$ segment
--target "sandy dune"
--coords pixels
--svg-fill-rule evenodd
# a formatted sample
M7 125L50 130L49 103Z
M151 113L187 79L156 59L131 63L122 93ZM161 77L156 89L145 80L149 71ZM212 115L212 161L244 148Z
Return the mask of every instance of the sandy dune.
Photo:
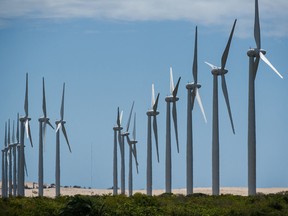
M96 189L74 188L70 187L66 188L62 187L61 190L61 195L64 195L73 196L77 194L86 195L93 195L112 194L114 190L110 189ZM221 194L231 194L236 195L247 196L248 194L248 188L244 187L223 187L219 190ZM30 189L26 189L25 191L25 195L29 197L34 197L38 196L38 189L36 188L36 184L34 184L34 189L32 189L33 187L33 183L31 182L27 182L26 184ZM257 193L269 194L270 193L276 193L284 191L288 191L288 188L258 188ZM206 187L207 188L202 187L204 188L194 188L194 193L201 193L211 195L212 191L212 188ZM44 189L44 196L51 197L55 197L55 188L48 188ZM181 194L186 195L186 189L174 189L171 191L175 194ZM159 195L163 193L164 193L164 189L156 189L154 190L153 191L153 195ZM146 194L146 190L134 190L134 193L141 193ZM0 185L2 189L2 184L0 181ZM126 194L128 194L128 190L126 190ZM120 190L118 190L118 193L120 193ZM0 190L0 195L1 193L1 188Z
M112 190L106 189L93 189L71 188L61 188L61 194L63 195L67 195L72 196L77 194L86 195L93 195L112 194L113 192ZM238 187L223 187L220 191L221 194L231 194L236 195L247 196L248 192L248 189L243 187L244 188ZM262 193L267 194L272 193L276 193L284 191L288 191L288 188L258 188L256 193ZM194 193L202 193L206 194L211 195L213 189L209 188L194 188ZM54 197L55 195L55 188L51 188L49 189L45 189L44 191L44 195L48 197ZM37 196L38 194L38 190L36 189L27 189L25 192L27 197L28 196ZM182 194L186 195L186 189L174 189L171 191L175 194ZM153 195L159 195L165 192L163 191L165 190L153 190ZM144 190L135 190L134 193L138 193L137 192L145 194L147 192ZM126 191L126 194L128 194L128 191ZM120 189L119 192L120 194Z

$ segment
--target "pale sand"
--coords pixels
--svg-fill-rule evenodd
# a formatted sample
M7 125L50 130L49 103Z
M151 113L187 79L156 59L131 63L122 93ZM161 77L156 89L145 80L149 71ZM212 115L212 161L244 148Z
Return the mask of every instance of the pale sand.
M110 189L95 189L73 188L71 187L67 188L61 187L61 195L66 196L73 196L78 194L85 195L95 195L112 194L114 190ZM220 190L220 194L231 194L236 195L247 196L248 194L248 188L244 187L222 187ZM274 194L279 192L288 191L288 188L257 188L257 193L270 194L270 193ZM209 195L213 194L212 193L212 188L207 187L203 188L194 188L194 193L201 193ZM34 189L26 189L25 192L25 196L30 197L34 197L38 196L38 189L36 188ZM44 189L44 196L49 197L55 197L55 188L46 188L48 189ZM181 194L186 195L186 189L174 189L171 191L175 194ZM163 189L156 189L154 190L153 191L153 195L159 195L165 192ZM146 190L135 190L134 189L133 194L138 193L146 194ZM33 183L29 182L25 184L30 188L33 188ZM128 190L126 190L126 195L128 195ZM120 190L118 190L119 195L120 194ZM1 181L0 183L1 187L2 187ZM0 191L0 196L1 194L1 189Z
M73 196L77 194L86 195L96 195L111 194L114 192L110 189L93 189L71 188L61 188L61 195L64 195ZM244 187L224 187L220 189L220 194L231 194L236 195L247 196L248 194L248 189ZM261 193L265 194L276 193L286 191L288 191L288 188L258 188L256 193ZM209 188L194 188L194 193L201 193L211 195L213 189ZM50 197L54 197L55 195L55 188L50 188L48 189L44 189L44 196ZM26 189L25 194L27 196L34 197L38 195L38 190L36 189ZM186 189L174 189L171 191L175 194L181 194L186 195ZM153 190L153 195L160 195L160 194L164 193L164 190ZM134 190L133 193L139 193L146 194L146 190ZM126 194L127 196L128 192L126 189ZM120 193L120 190L117 192Z

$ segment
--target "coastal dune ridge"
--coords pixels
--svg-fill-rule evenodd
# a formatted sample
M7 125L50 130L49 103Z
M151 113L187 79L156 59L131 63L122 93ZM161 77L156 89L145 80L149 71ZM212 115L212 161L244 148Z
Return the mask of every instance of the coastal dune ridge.
M64 196L86 195L90 196L97 195L108 195L113 193L112 187L111 189L84 188L77 186L65 187L61 187L61 195ZM248 196L248 187L221 187L220 190L220 194L228 194L244 196ZM37 183L29 182L25 184L27 187L25 190L25 197L38 197L38 192ZM288 191L288 188L276 187L271 188L257 188L257 193L268 194L273 194L281 192ZM201 193L203 194L212 195L212 187L197 187L192 190L196 193ZM49 188L44 188L44 197L55 197L55 189L51 184ZM172 189L172 194L179 194L186 195L186 188L179 189ZM165 189L154 189L151 195L160 195L165 193ZM139 193L146 194L146 189L135 189L132 194ZM126 195L128 195L128 190L126 190ZM120 194L120 188L117 193ZM2 181L1 183L0 182L2 188Z

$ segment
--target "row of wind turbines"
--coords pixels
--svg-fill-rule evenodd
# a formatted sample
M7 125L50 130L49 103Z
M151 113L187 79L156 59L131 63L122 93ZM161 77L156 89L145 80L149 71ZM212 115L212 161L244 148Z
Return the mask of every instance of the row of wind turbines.
M249 60L249 82L248 105L248 195L256 195L256 130L255 107L255 81L260 59L264 61L279 77L283 79L283 77L265 56L266 51L261 48L260 26L258 0L255 1L254 37L256 44L256 48L249 49L247 53ZM212 63L205 62L211 69L213 77L213 108L212 131L212 195L219 195L220 190L219 163L219 114L218 105L218 76L221 76L221 85L228 112L233 133L235 134L234 125L230 106L227 86L225 76L229 70L225 68L233 35L237 20L235 20L226 46L222 55L221 62L221 67L214 66ZM199 89L202 86L198 83L197 42L197 28L196 26L195 34L194 57L192 71L194 82L186 84L187 94L187 128L186 151L186 191L187 195L193 193L193 146L192 113L194 108L195 98L196 98L206 123L207 121L204 109L200 98ZM133 151L138 173L138 165L136 149L136 137L135 127L136 117L134 118L133 143L129 141L129 126L134 103L133 101L125 133L120 132L123 128L121 124L122 116L119 112L118 106L117 123L114 128L114 146L113 179L113 193L115 196L118 192L117 165L117 133L118 135L118 143L120 147L121 157L121 193L125 195L125 166L124 143L124 137L126 137L129 145L129 195L133 194L132 181L132 153ZM171 122L170 118L171 108L170 104L172 103L172 116L174 125L177 148L179 154L179 148L177 122L177 112L176 103L179 99L177 93L181 77L180 76L175 87L174 86L172 68L170 68L170 91L171 95L164 98L167 104L166 109L166 150L165 173L165 193L171 193L172 189L171 178L172 180L171 166L172 162L171 153ZM148 122L147 135L147 152L146 185L147 195L152 195L152 140L151 119L153 116L153 131L155 139L157 158L159 164L158 133L157 122L159 93L155 101L154 83L152 85L152 102L151 109L147 111Z
M24 107L25 115L19 118L19 113L17 116L16 140L15 137L15 125L13 120L12 137L11 141L10 126L10 118L8 121L8 131L7 128L7 121L5 124L5 130L4 147L2 150L2 197L19 196L25 196L25 171L27 176L28 174L25 159L25 131L32 147L33 145L30 127L30 121L28 105L28 72L26 75L26 83ZM46 129L48 124L53 130L55 129L47 116L45 89L45 83L44 78L42 79L43 87L42 91L43 95L42 104L43 116L38 119L39 123L39 150L38 173L38 195L43 196L44 181L43 168L44 170L43 159L43 146L45 145ZM60 120L55 121L56 127L56 159L55 178L56 196L60 196L60 130L61 128L70 152L71 150L66 131L65 126L66 121L64 119L64 106L65 84L64 82L63 87L60 115ZM20 131L20 140L19 137L19 129ZM19 126L19 121L20 123L20 129Z

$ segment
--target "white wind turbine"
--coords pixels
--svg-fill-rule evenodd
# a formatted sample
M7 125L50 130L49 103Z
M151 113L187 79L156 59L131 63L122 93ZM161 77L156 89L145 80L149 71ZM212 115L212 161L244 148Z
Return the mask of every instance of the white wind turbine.
M11 143L12 145L11 141L10 126L10 118L8 121L8 137L7 148L8 170L8 183L9 191L8 195L9 197L12 196L12 148Z
M127 140L129 147L129 179L128 183L129 187L128 186L129 192L129 196L132 196L133 192L133 172L132 167L133 169L132 160L132 156L133 154L136 164L137 174L138 172L138 167L137 152L136 145L138 141L136 139L136 112L134 115L134 123L133 127L132 140L127 135Z
M45 83L44 78L43 76L42 83L43 87L42 92L43 96L42 103L43 117L42 117L38 119L39 123L39 155L38 174L38 194L39 196L43 196L43 143L45 143L46 131L46 126L47 124L54 129L54 128L50 122L48 117L47 116L46 104L45 89Z
M249 83L248 114L248 195L256 195L256 137L255 102L255 83L256 75L260 59L262 59L279 77L283 79L283 77L275 68L269 61L265 56L266 52L265 50L261 49L260 25L259 17L258 0L255 0L255 13L254 32L254 36L257 48L249 49L247 53L249 60Z
M194 107L195 96L196 98L204 118L204 119L207 124L207 121L205 113L200 96L199 92L199 88L202 86L198 83L198 65L197 60L198 62L197 53L197 28L196 26L195 33L194 58L193 63L193 69L192 67L194 81L193 83L189 83L186 85L187 93L187 139L186 158L187 162L186 173L187 177L186 182L187 195L192 194L193 192L193 142L192 121L192 111Z
M114 133L114 142L113 159L113 195L117 195L118 193L118 180L117 157L117 135L118 137L118 141L120 149L121 149L121 131L123 128L121 125L123 112L122 110L120 115L119 108L118 106L117 113L117 125L113 127ZM118 132L118 136L117 134Z
M19 113L17 116L17 140L15 140L15 121L13 120L12 140L12 144L10 144L13 156L13 178L12 176L13 182L13 196L16 196L17 194L17 146L19 143Z
M175 133L177 148L178 154L179 152L178 129L177 124L177 112L176 103L179 99L177 96L178 89L181 78L180 76L175 87L174 86L173 76L172 67L170 67L170 93L171 95L166 97L165 100L167 105L166 106L166 170L165 175L166 173L165 184L166 188L165 192L167 193L171 193L172 191L172 174L171 145L171 132L170 111L171 113L170 103L172 103L173 104L172 109L172 114L174 125Z
M159 164L159 159L158 140L157 122L157 118L156 117L159 113L157 110L159 97L160 93L159 92L155 101L154 83L153 85L152 83L152 105L151 109L147 111L148 121L147 141L147 190L147 195L152 195L152 146L151 127L151 118L153 115L153 128L156 144L157 158Z
M2 197L7 197L7 122L5 122L5 129L4 144L4 148L2 150Z
M56 129L56 169L55 176L56 192L56 196L59 196L60 194L60 128L61 128L66 141L70 152L71 152L71 150L67 135L66 131L65 126L66 121L64 121L64 104L65 86L65 82L63 85L63 89L61 106L60 115L61 119L55 122L57 128Z
M25 97L24 108L25 112L25 116L20 118L21 125L20 128L21 128L20 133L21 140L20 141L19 154L18 173L19 171L18 184L18 195L21 196L25 196L25 186L24 188L25 180L24 170L25 168L25 161L24 142L24 134L26 130L27 138L29 138L32 148L33 146L30 127L29 121L32 119L29 117L28 106L28 73L26 73L26 84Z
M221 63L221 67L217 67L207 62L204 62L211 67L213 76L213 115L212 138L212 195L219 195L219 187L220 183L219 170L219 128L218 107L218 76L221 76L222 84L222 89L223 93L226 103L228 111L233 132L235 134L234 126L230 106L227 87L225 78L225 74L229 71L225 67L230 47L231 41L233 36L234 30L237 20L235 20L231 31L230 36L225 49L222 56Z
M133 101L129 116L129 118L126 127L126 131L122 133L121 134L122 138L120 142L121 162L121 194L125 194L125 139L123 139L129 135L129 129L131 117L134 105L134 101Z

